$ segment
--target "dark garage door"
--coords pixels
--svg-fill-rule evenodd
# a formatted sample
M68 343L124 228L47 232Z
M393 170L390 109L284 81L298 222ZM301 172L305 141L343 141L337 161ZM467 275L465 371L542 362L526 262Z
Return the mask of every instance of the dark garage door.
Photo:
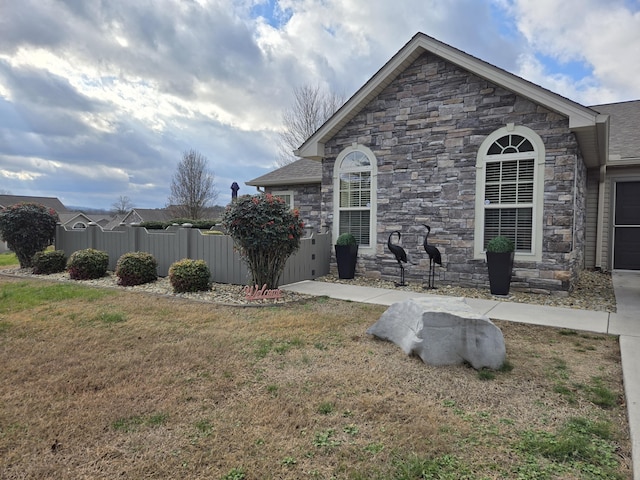
M614 234L614 268L619 269L640 270L640 182L616 182L615 203Z

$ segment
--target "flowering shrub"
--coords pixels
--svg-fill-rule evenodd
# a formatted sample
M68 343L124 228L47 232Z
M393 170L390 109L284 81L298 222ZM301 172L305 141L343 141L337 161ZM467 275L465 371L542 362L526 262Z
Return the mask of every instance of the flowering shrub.
M21 268L27 268L32 266L32 259L35 253L43 250L54 242L56 225L59 220L58 214L54 210L42 205L34 203L19 203L0 210L0 237L17 256Z
M145 252L130 252L122 255L117 262L115 274L118 278L118 284L122 286L131 286L154 282L157 278L157 262L152 254Z
M252 196L244 195L228 206L223 216L222 222L223 226L232 237L240 253L246 261L251 272L253 284L261 286L266 284L269 289L277 288L279 280L287 260L299 247L304 225L300 220L298 210L290 210L283 200L270 194L260 194Z

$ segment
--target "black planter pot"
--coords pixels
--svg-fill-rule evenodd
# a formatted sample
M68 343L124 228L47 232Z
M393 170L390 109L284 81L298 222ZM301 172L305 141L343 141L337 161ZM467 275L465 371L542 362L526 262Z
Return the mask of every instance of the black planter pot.
M514 257L514 252L499 253L491 252L486 252L491 295L508 295L512 273Z
M358 245L335 245L335 249L338 272L339 279L353 279L355 275L356 264L357 262Z

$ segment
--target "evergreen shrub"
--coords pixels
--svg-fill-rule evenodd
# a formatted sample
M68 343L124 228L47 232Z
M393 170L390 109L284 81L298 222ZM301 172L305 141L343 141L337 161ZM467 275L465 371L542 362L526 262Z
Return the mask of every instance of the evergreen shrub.
M102 277L106 274L108 266L109 258L106 252L90 248L89 249L79 250L73 253L69 258L67 265L67 269L71 279L78 280L83 280L94 279Z
M337 239L336 240L336 245L345 246L352 246L357 245L357 241L354 235L350 233L344 233L340 235L339 235Z
M21 268L28 268L32 266L32 259L35 253L43 250L53 243L55 236L55 229L59 219L56 211L43 205L32 203L21 203L0 209L0 240L7 242L8 248L16 254Z
M37 252L32 259L32 273L35 274L48 275L65 271L66 267L67 259L64 251L60 250L48 250Z
M505 236L498 236L493 238L487 243L486 250L487 252L496 253L509 253L515 251L515 245L513 241L509 238Z
M115 274L118 278L118 284L122 286L131 286L154 282L157 278L157 268L158 264L154 256L146 252L130 252L122 255L117 262Z
M170 266L169 273L169 279L173 289L174 293L196 292L201 291L207 291L211 288L210 279L211 274L207 263L203 260L184 259L175 262Z

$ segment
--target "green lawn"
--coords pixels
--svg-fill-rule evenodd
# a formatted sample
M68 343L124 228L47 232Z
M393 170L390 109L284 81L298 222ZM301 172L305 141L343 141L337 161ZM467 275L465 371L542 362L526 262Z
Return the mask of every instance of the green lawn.
M0 256L0 267L7 266L18 266L19 264L18 260L14 253L12 252L9 252L5 253L1 253Z

